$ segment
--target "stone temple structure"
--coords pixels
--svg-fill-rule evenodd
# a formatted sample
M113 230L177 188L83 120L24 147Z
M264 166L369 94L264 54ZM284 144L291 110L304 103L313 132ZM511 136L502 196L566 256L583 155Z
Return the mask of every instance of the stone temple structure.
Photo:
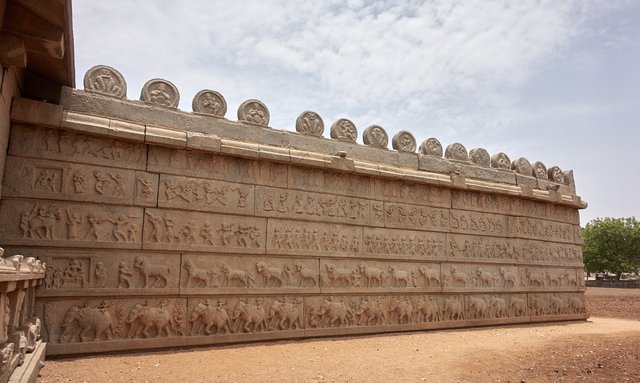
M55 103L17 92L0 116L10 122L6 130L9 135L0 203L0 242L9 254L24 254L46 263L45 279L36 292L34 313L40 318L48 355L58 355L265 340L587 319L578 209L587 207L576 193L573 172L477 148L469 150L457 142L444 147L435 137L418 142L411 132L401 131L389 138L384 128L375 124L361 130L363 145L356 143L360 129L344 117L327 126L318 112L303 111L295 122L295 131L270 128L268 107L254 98L241 103L233 119L222 94L206 89L193 96L192 111L178 110L179 90L168 80L154 78L133 93L118 70L98 64L84 75L83 90L61 85Z

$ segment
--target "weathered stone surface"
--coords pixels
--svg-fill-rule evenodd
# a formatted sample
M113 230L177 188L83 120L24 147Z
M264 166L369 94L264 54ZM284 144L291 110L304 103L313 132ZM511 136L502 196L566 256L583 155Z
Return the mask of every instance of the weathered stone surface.
M46 160L25 159L12 156L8 156L7 161L6 177L4 181L3 190L6 196L16 197L49 198L86 202L132 205L136 204L152 206L156 203L158 190L157 177L144 172L126 169L111 168Z
M256 254L265 253L266 219L195 212L191 212L163 209L145 209L144 239L143 248L153 250L202 251L212 252L214 251L236 253Z
M237 115L239 121L248 123L260 126L268 126L270 118L270 114L268 108L260 100L251 99L244 102L239 106Z
M226 113L227 109L226 99L217 91L206 89L198 92L194 97L192 103L192 109L194 113L196 113L218 117L224 117Z
M84 92L65 90L61 110L27 113L17 112L11 135L4 199L0 200L0 241L48 262L44 286L37 294L36 311L44 319L45 335L53 355L344 334L354 334L587 318L582 301L582 257L577 208L584 205L576 195L572 176L559 183L545 177L536 179L517 170L489 168L481 161L472 162L461 144L450 145L445 159L436 140L408 152L383 150L354 143L358 133L339 129L344 140L322 138L318 125L303 117L297 133L268 129L245 118L242 123Z
M454 143L449 145L448 145L445 151L445 158L458 161L469 161L469 157L465 147L459 143Z
M481 167L489 167L491 163L491 159L488 152L483 148L473 148L469 153L469 157L472 162L477 165Z
M3 199L0 203L0 218L5 222L13 222L13 224L0 226L0 236L5 244L16 245L83 247L91 247L102 248L106 247L136 249L141 247L142 208L76 203L45 200L11 200Z
M317 113L310 111L304 111L296 120L296 131L301 134L313 136L318 137L322 137L324 130L324 123L321 117Z
M9 154L18 156L31 157L39 157L57 160L77 162L89 164L131 168L141 170L145 170L146 154L146 145L119 140L93 136L54 129L48 129L30 126L14 125L11 131L9 150Z
M505 153L501 152L498 153L491 156L491 167L497 169L506 170L510 170L511 168L511 162L509 158Z
M163 79L151 79L145 83L142 89L140 100L153 106L169 108L177 108L179 101L179 93L175 85L168 81Z
M120 72L111 67L103 65L98 65L91 68L85 73L84 80L84 91L97 93L103 95L121 99L126 97L127 86L126 82Z
M364 130L363 135L363 144L374 147L386 149L388 145L388 136L385 130L381 127L377 125L371 125Z
M350 120L342 118L337 120L333 123L330 131L330 135L332 139L353 143L357 140L357 130L354 124Z
M427 139L422 142L419 148L419 153L424 155L431 156L439 158L442 158L443 154L443 149L440 141L433 137Z
M416 149L416 141L414 137L410 132L406 131L400 131L393 136L392 143L393 149L403 152L413 153Z

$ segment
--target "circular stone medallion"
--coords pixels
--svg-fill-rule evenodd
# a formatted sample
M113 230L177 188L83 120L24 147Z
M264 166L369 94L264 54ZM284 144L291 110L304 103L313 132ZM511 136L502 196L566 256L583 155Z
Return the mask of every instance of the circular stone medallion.
M296 131L304 135L308 135L312 136L321 137L324 131L324 123L321 117L316 113L312 111L305 111L300 114L296 120Z
M363 144L374 147L386 149L388 145L388 136L385 130L381 127L377 125L371 125L364 130L363 135Z
M490 167L491 158L487 150L483 148L475 148L470 150L469 157L473 163L479 166L484 167Z
M239 121L247 122L253 124L263 126L268 126L269 121L270 117L269 111L264 103L255 99L251 99L244 102L239 106L237 114Z
M557 183L564 183L564 175L561 169L557 166L554 166L548 169L548 176L549 180L550 180Z
M85 73L84 80L84 89L88 92L98 93L104 95L121 99L126 97L126 92L127 88L126 83L121 73L112 67L102 65L98 65L91 68Z
M428 138L422 142L419 148L419 152L425 155L437 157L442 158L443 154L443 148L440 142L435 138Z
M533 164L532 173L531 173L534 177L542 179L546 179L547 177L547 169L543 162L538 161Z
M396 150L402 152L415 152L416 148L416 141L414 137L410 132L406 131L400 131L393 136L392 143L392 147Z
M355 143L357 138L357 130L354 124L350 120L346 119L338 119L331 125L330 135L332 139L353 143Z
M491 157L491 167L492 167L496 169L506 169L510 170L511 168L511 162L508 156L504 153L503 152L499 152Z
M524 157L520 157L512 162L512 167L511 165L512 170L514 170L519 174L527 175L527 176L531 175L532 169L530 162L525 158Z
M458 143L454 143L447 146L445 152L445 158L452 160L463 161L469 161L468 154L466 148L462 144Z
M177 108L179 101L179 93L175 85L168 81L163 79L152 79L145 83L142 89L140 100L152 105L170 108Z
M206 89L197 93L194 97L192 103L192 110L196 113L220 117L224 117L227 110L227 105L223 96L218 92Z

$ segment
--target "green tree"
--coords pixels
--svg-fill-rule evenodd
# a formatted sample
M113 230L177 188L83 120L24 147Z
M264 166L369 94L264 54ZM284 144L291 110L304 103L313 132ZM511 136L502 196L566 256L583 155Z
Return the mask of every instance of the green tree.
M590 221L583 230L584 246L583 250L585 267L589 272L601 272L608 271L616 274L618 279L623 272L637 272L640 266L640 222L633 217L628 218L600 218Z

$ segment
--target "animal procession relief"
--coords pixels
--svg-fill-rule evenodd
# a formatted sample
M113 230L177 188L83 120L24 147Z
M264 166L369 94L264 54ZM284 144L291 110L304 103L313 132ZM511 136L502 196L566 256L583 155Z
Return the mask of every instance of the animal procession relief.
M178 287L180 254L140 254L133 256L127 253L99 253L89 256L75 255L71 257L61 256L47 256L47 266L42 291L48 295L56 295L56 290L101 289L116 289L124 294L126 290L137 289L161 289Z

